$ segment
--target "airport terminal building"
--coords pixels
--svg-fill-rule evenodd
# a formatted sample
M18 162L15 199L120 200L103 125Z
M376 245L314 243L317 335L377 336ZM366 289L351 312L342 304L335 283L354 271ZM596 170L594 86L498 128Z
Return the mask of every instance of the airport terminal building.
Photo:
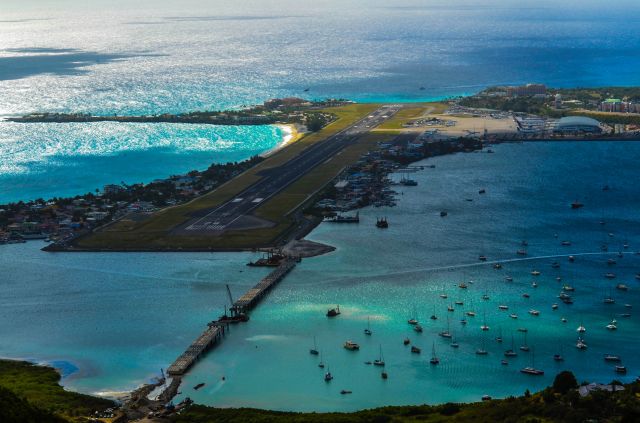
M556 134L569 134L586 133L599 134L603 132L599 122L596 120L591 118L580 116L567 116L569 117L564 117L558 120L553 128L553 132Z

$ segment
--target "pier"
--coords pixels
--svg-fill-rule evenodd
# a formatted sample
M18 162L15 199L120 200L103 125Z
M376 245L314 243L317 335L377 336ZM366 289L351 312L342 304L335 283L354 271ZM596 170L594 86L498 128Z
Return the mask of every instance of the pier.
M207 351L222 340L225 333L225 329L231 321L233 323L247 321L245 317L247 311L253 309L264 296L294 268L298 260L289 257L285 257L276 268L242 296L238 300L234 302L230 309L231 313L231 318L224 316L219 320L210 322L204 332L200 334L196 340L175 360L167 370L167 373L179 381L180 376L184 375L188 370Z

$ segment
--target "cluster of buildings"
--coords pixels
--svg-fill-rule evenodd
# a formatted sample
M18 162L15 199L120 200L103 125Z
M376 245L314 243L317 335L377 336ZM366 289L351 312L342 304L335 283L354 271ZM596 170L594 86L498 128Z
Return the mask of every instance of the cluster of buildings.
M601 102L598 106L598 110L604 112L634 113L640 113L640 103L636 103L619 99L612 98Z

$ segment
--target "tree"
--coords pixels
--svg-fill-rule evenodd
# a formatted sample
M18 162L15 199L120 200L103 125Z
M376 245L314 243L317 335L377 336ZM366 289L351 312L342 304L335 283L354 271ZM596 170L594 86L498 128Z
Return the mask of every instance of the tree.
M553 385L553 390L558 393L565 394L569 391L578 387L577 381L573 373L569 371L562 371L555 377Z

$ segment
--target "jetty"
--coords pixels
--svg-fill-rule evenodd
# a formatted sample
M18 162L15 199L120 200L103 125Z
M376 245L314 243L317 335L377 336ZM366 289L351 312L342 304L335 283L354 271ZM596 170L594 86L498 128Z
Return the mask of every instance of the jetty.
M179 378L187 372L190 367L194 365L196 361L212 347L221 341L230 322L235 323L247 321L246 313L255 307L264 296L294 268L299 259L289 257L285 257L280 263L277 268L270 273L238 299L230 308L231 317L223 316L218 320L208 323L207 328L196 339L171 365L167 370L167 373L177 379L179 384Z

